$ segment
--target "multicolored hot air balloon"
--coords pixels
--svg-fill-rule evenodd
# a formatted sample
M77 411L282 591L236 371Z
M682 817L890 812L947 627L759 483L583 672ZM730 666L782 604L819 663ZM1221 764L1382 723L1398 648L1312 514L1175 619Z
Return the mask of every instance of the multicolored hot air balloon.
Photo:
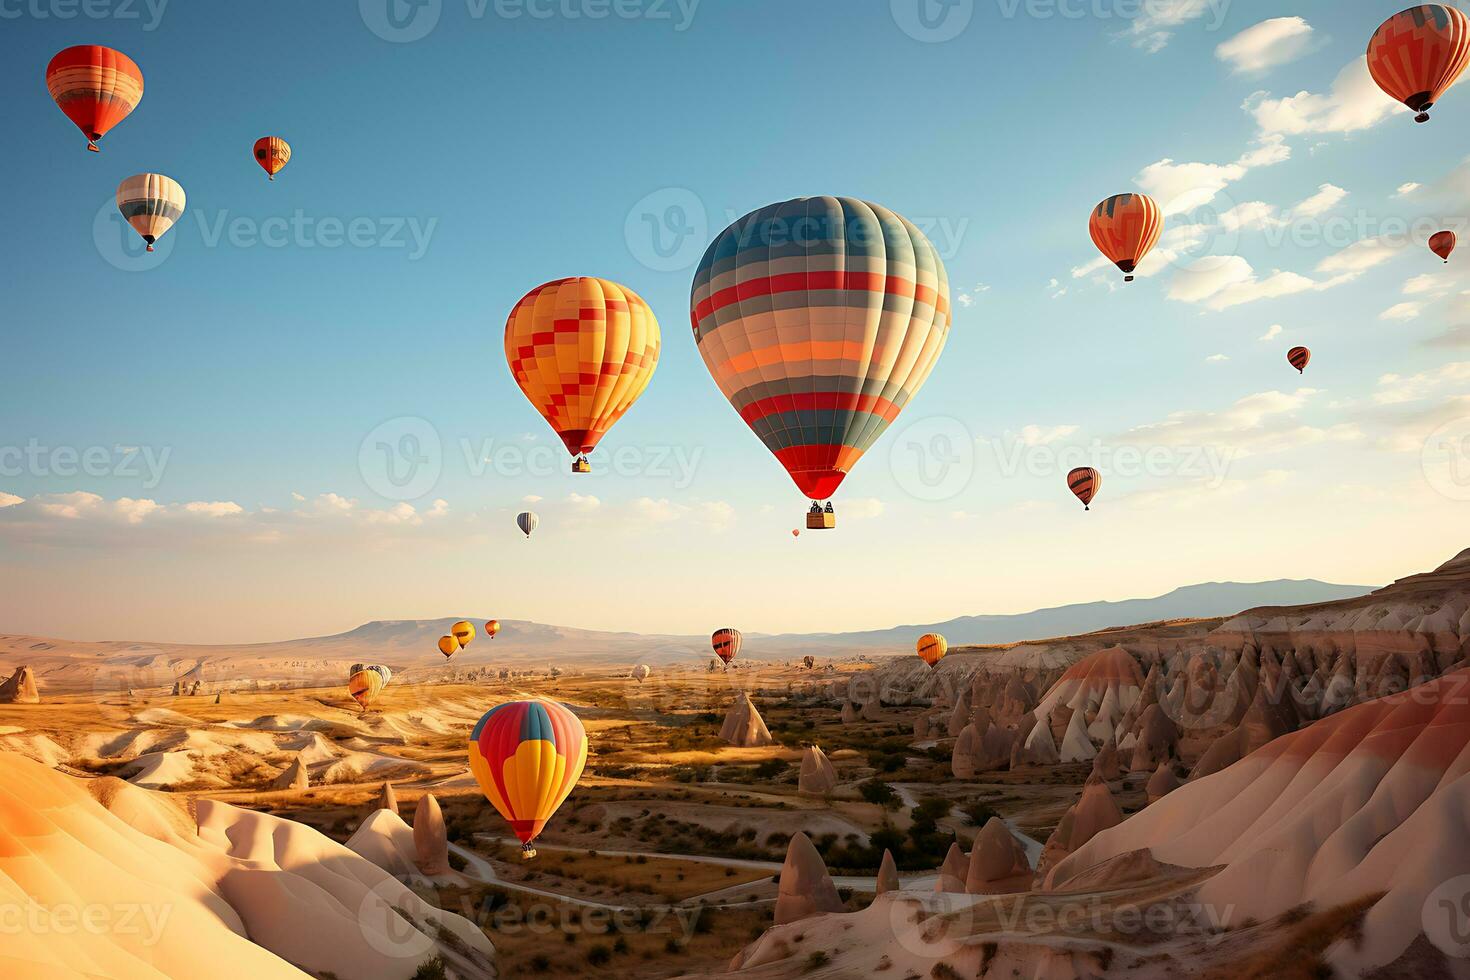
M1311 350L1302 346L1290 348L1287 357L1289 364L1298 370L1300 374L1304 374L1305 367L1309 364L1311 357Z
M947 641L942 635L935 633L928 633L920 637L916 645L917 654L931 669L947 654Z
M1430 250L1439 257L1447 264L1451 255L1457 246L1457 237L1454 232L1446 230L1437 233L1431 236L1428 243Z
M1164 227L1163 213L1156 202L1145 194L1125 193L1107 198L1093 210L1089 223L1089 231L1094 244L1108 260L1116 264L1123 273L1125 283L1134 281L1134 273L1138 266L1157 243Z
M120 212L128 222L145 240L149 252L154 251L154 243L172 227L185 210L186 200L184 189L175 181L164 174L146 173L126 178L120 183L116 195L116 202Z
M485 632L492 640L501 630L501 623L497 620L493 619L485 622Z
M712 634L711 643L714 653L727 665L735 659L741 648L743 641L742 633L732 628L722 628Z
M275 175L283 169L290 160L292 153L290 145L282 138L274 136L267 136L256 140L253 149L253 155L258 164L267 172L269 180L274 181Z
M96 45L80 45L67 48L53 57L46 70L46 84L51 95L61 109L82 132L88 141L88 151L99 152L97 141L132 112L141 100L144 86L143 76L137 65L126 55L113 49Z
M460 649L467 647L474 637L476 632L474 625L468 621L458 621L451 627L450 634L457 642Z
M1079 467L1070 471L1067 477L1067 481L1069 488L1084 505L1084 510L1090 510L1090 504L1100 489L1101 483L1101 474L1093 467Z
M1457 80L1470 62L1470 18L1454 7L1440 4L1425 4L1404 10L1385 21L1374 34L1367 48L1367 66L1374 80L1383 91L1415 112L1415 122L1428 122L1428 111Z
M585 473L590 469L586 456L645 391L657 366L661 344L660 330L651 308L631 290L603 278L579 277L554 281L533 289L516 306L507 321L504 340L507 361L518 386L556 432L574 458L572 472Z
M475 725L468 742L469 766L482 791L520 839L525 860L536 856L532 842L573 789L585 767L587 754L586 733L580 720L562 704L542 699L502 703L491 709Z
M814 197L774 204L750 213L723 231L710 245L695 274L691 296L691 319L698 348L720 391L791 476L800 491L813 501L830 499L855 465L923 386L943 350L952 322L947 272L935 248L918 228L888 208L851 198Z
M452 657L455 653L459 652L462 648L457 638L452 635L445 635L440 638L437 643L439 651L447 658Z
M348 691L364 712L375 702L392 677L392 671L384 665L356 663L349 670Z
M539 525L539 518L537 514L533 512L523 512L517 515L516 521L517 525L528 539Z

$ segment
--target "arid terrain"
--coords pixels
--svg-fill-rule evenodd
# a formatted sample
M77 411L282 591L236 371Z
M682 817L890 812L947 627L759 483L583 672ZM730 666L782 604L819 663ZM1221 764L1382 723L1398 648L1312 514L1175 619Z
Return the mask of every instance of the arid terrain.
M1434 902L1470 894L1464 773L1470 768L1470 552L1438 569L1360 597L997 646L955 648L933 669L912 657L764 658L756 640L729 671L692 655L631 679L631 661L404 669L366 711L302 659L303 682L211 674L196 656L57 641L25 652L9 637L0 725L0 894L52 911L68 903L110 911L141 902L156 929L102 929L64 945L33 928L2 954L10 976L41 976L201 974L222 955L262 976L380 977L588 975L798 977L1467 976L1456 929L1434 925ZM558 701L575 711L589 735L588 769L526 860L466 768L467 732L490 705L534 696Z

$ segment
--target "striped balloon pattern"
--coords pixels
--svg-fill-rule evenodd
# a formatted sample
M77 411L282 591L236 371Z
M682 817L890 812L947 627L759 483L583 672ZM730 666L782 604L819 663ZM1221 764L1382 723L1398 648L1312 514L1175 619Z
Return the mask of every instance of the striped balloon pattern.
M53 57L46 71L47 88L59 107L87 138L89 151L98 151L97 141L133 111L142 99L144 83L140 68L126 55L113 49L96 45L81 45L66 48Z
M528 846L572 791L586 766L587 746L585 730L579 719L565 706L545 699L501 703L487 712L472 729L468 745L469 768L483 792L523 844Z
M739 631L732 628L723 628L712 633L711 644L714 653L727 665L735 659L739 652L743 643L743 636Z
M126 178L119 185L116 196L117 205L121 214L146 242L148 251L153 251L153 246L157 239L170 230L183 213L186 206L185 192L178 183L166 175L155 173L145 173Z
M694 337L707 367L722 393L810 500L830 499L852 468L923 386L942 352L952 323L947 271L935 248L917 227L886 207L850 198L820 197L797 199L759 209L736 221L713 241L697 269L690 299Z
M1309 364L1311 357L1311 352L1307 347L1298 346L1291 349L1287 355L1288 362L1301 373L1304 373L1305 367Z
M533 289L515 307L507 322L504 341L507 361L518 386L557 433L571 455L588 454L646 390L659 360L661 337L658 323L650 307L630 289L605 279L582 277L558 280Z
M1069 488L1073 493L1084 505L1084 510L1090 510L1090 504L1100 490L1101 482L1101 474L1093 467L1079 467L1070 471L1067 478Z
M348 685L349 693L364 711L377 699L392 677L392 671L384 665L371 665L358 663L350 667Z
M1157 203L1146 195L1131 193L1112 196L1097 205L1090 217L1089 232L1096 247L1125 274L1125 281L1132 282L1137 267L1158 242L1164 226L1163 214Z
M269 179L273 181L275 177L291 159L291 147L283 138L272 136L259 138L254 144L253 153L255 160L267 173Z
M942 635L935 633L926 633L917 641L916 648L917 655L932 669L947 653L947 640Z
M539 525L539 518L537 514L533 512L523 512L517 515L516 521L517 525L528 539Z
M1438 4L1426 4L1407 9L1386 20L1374 33L1367 50L1367 65L1374 80L1383 91L1418 114L1415 121L1424 122L1429 118L1428 111L1457 80L1470 62L1470 18L1454 7Z

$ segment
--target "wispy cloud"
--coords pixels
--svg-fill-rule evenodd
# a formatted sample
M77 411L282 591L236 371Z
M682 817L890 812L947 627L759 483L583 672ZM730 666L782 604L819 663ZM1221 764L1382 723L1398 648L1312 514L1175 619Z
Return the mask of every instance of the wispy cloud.
M1263 136L1314 134L1340 134L1356 132L1378 124L1397 111L1402 111L1402 106L1384 93L1373 80L1367 69L1366 57L1357 57L1340 71L1328 93L1316 94L1304 90L1292 96L1273 98L1267 91L1256 92L1242 106L1253 116Z
M1314 29L1302 17L1291 16L1269 19L1248 28L1216 48L1216 57L1229 65L1236 73L1260 73L1295 60L1310 51L1313 46Z

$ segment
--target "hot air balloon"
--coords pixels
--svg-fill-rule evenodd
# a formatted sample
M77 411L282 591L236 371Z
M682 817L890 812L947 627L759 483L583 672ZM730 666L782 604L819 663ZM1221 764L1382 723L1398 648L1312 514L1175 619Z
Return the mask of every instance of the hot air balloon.
M470 621L458 621L451 627L450 634L457 642L460 649L466 648L475 636L475 628Z
M710 245L695 274L691 296L691 319L698 348L720 391L791 476L799 490L814 502L832 498L848 473L923 386L944 347L952 320L946 268L934 247L916 226L887 208L851 198L819 197L797 199L755 210L725 229ZM825 529L836 525L831 510L819 510L819 520L806 526Z
M253 149L253 155L258 164L267 172L269 180L274 181L275 175L282 170L291 158L291 147L284 139L274 136L267 136L256 140Z
M1438 4L1427 4L1409 8L1389 18L1374 33L1367 50L1367 66L1374 80L1383 91L1415 112L1415 122L1428 122L1428 111L1456 81L1470 62L1470 19L1455 7Z
M536 856L532 842L573 789L584 769L587 753L585 729L579 719L562 704L542 699L502 703L489 710L475 725L468 742L469 766L483 792L521 841L524 860Z
M440 652L447 658L451 657L462 649L457 638L452 635L445 635L440 638L437 645Z
M931 669L947 654L947 641L942 635L935 633L928 633L920 637L916 645L917 654Z
M795 538L799 538L800 534L800 529L792 529L791 535Z
M572 471L579 474L591 471L586 456L647 388L659 360L661 340L658 323L650 307L630 289L602 278L578 277L550 282L531 291L519 302L507 320L504 351L514 379L529 401L554 429L574 458Z
M1451 231L1441 231L1431 236L1429 240L1429 247L1432 252L1443 259L1446 264L1457 245L1457 235Z
M357 663L350 667L348 685L349 693L364 711L377 699L392 677L391 670L383 665Z
M1291 349L1287 355L1288 362L1302 374L1304 374L1305 367L1309 364L1311 357L1311 351L1305 347L1298 346Z
M140 69L127 55L107 47L92 45L80 45L67 48L55 55L47 67L46 81L49 92L60 108L88 139L88 151L99 152L97 141L129 114L141 100L144 84Z
M131 226L141 235L147 244L147 251L152 252L156 240L167 232L184 212L186 203L185 192L177 182L164 174L146 173L126 178L119 185L116 196L117 208Z
M528 539L539 525L539 518L537 514L533 512L523 512L517 515L516 521L517 525Z
M641 684L651 673L651 668L645 664L640 664L633 668L630 676Z
M739 653L743 640L742 634L737 630L730 628L722 628L712 634L711 643L714 653L727 665L733 661Z
M1101 475L1097 470L1091 467L1079 467L1070 471L1067 477L1067 481L1069 488L1080 501L1084 503L1084 510L1090 510L1090 504L1100 489L1101 481Z
M493 619L485 622L485 633L492 639L501 631L501 625L499 621Z
M803 658L803 665L809 670L813 668L815 664L815 660L813 656L808 655Z
M1133 282L1136 268L1157 243L1164 226L1163 213L1155 201L1144 194L1127 193L1109 197L1098 205L1091 214L1089 229L1092 240L1105 257L1125 273L1124 282Z

